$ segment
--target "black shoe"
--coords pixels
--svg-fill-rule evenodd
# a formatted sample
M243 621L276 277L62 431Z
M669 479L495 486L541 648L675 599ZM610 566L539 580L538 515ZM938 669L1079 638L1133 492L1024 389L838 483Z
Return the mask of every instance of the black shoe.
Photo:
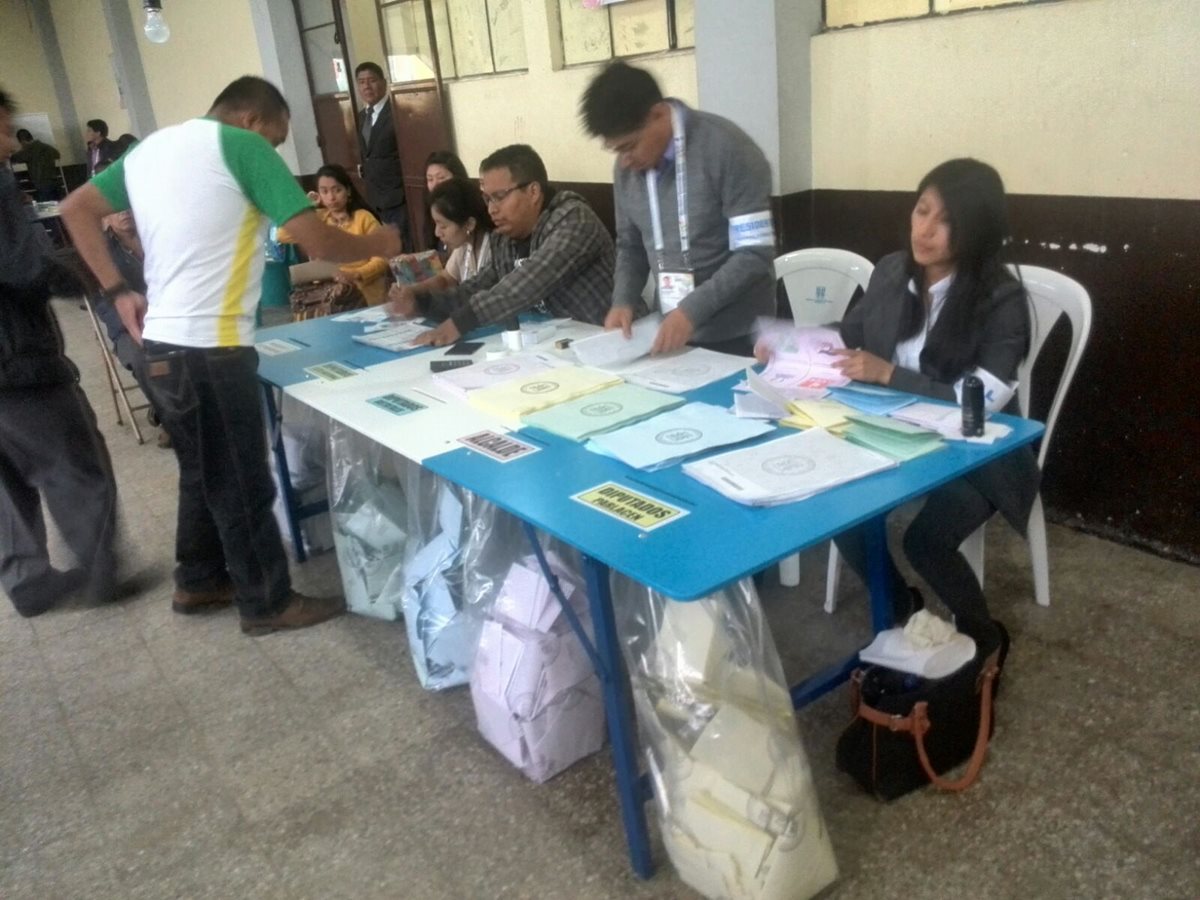
M898 595L893 595L892 602L894 623L895 627L903 627L911 616L914 613L925 608L923 597L919 589L909 586L906 592Z
M27 598L20 601L14 600L14 605L19 615L28 618L39 616L53 608L64 598L77 591L87 583L87 573L81 569L62 571L51 569Z

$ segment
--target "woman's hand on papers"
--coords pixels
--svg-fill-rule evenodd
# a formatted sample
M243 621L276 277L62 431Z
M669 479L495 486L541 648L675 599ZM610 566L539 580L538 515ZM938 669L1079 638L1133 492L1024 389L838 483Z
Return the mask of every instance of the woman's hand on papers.
M660 326L650 351L652 355L669 353L681 348L686 344L694 332L694 327L684 312L680 309L675 309L664 318Z
M895 368L894 364L886 361L866 351L844 348L827 351L840 358L832 364L845 375L855 381L885 385L889 384Z
M450 345L457 342L462 335L452 319L447 319L437 327L420 335L413 339L412 344L416 346L428 345L437 347Z
M764 364L768 363L772 357L774 348L770 342L764 339L760 339L756 344L754 348L754 356L757 362Z
M621 329L626 339L630 339L632 335L633 312L632 307L624 306L612 306L607 314L603 326L605 330Z
M389 313L410 318L418 315L419 310L415 293L410 286L393 284L389 289L388 295L389 305Z

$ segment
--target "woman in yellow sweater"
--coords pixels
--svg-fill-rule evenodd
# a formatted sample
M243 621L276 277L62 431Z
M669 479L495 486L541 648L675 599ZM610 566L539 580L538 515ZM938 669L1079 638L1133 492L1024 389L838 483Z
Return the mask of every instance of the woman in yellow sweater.
M317 188L314 199L318 202L317 216L323 221L354 235L365 235L381 227L380 222L366 207L345 169L339 165L324 165L317 171ZM335 280L357 286L369 305L378 305L386 299L388 264L381 256L341 265ZM287 243L293 242L284 228L278 230L278 240Z

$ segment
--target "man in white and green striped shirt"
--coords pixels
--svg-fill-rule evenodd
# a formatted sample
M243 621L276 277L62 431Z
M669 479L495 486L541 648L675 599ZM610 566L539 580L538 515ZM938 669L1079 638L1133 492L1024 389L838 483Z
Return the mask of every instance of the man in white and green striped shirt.
M311 598L293 591L281 538L271 510L273 495L256 373L254 323L264 265L263 242L271 222L284 225L309 256L342 263L401 252L399 233L389 227L360 238L319 222L303 192L274 148L286 139L290 122L289 107L277 88L262 79L246 75L227 86L206 116L155 132L64 202L61 212L79 252L91 268L134 339L144 343L152 398L171 437L180 463L180 496L177 530L175 611L191 613L238 602L243 632L255 634L316 624L343 611L343 598ZM105 215L131 208L145 251L146 296L124 284L108 253L99 222Z

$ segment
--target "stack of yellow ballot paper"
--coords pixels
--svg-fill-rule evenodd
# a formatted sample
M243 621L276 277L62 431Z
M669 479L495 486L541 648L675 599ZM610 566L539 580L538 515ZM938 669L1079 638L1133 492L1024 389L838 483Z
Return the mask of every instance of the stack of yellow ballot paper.
M788 403L789 416L779 420L779 424L797 429L823 428L837 434L847 425L849 416L854 412L852 408L833 400L818 399L814 400L794 400Z
M617 375L594 368L571 366L563 366L472 392L468 398L470 403L485 412L503 419L511 420L621 383L622 379Z
M888 417L852 411L848 416L849 422L841 435L848 441L886 455L903 462L940 448L945 444L940 434Z

